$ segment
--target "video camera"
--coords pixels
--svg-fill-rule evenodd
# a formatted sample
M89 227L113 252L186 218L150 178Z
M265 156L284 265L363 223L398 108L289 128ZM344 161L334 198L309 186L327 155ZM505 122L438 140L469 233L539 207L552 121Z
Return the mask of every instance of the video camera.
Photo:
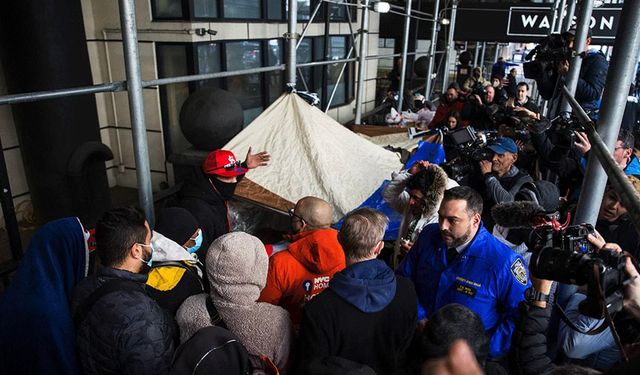
M557 147L569 149L572 147L576 139L576 132L585 132L584 128L576 116L572 115L571 112L562 112L560 115L551 121L555 129L551 134L551 142Z
M557 281L566 284L587 285L587 298L579 304L579 310L584 315L598 319L603 318L605 307L611 313L620 311L623 306L623 288L628 277L624 270L626 259L624 254L604 249L596 251L586 237L594 232L594 228L589 224L569 225L570 215L565 224L560 224L557 219L557 215L548 215L541 212L532 218L531 222L534 229L531 233L527 245L532 254L529 267L531 274L537 278Z
M496 132L482 133L478 137L472 127L467 127L448 132L445 136L445 144L446 148L447 160L442 166L449 177L460 183L467 177L477 171L478 162L484 160L491 160L493 153L490 149L486 148L487 143L497 138Z
M533 79L537 81L542 81L551 77L555 73L560 62L569 60L573 57L574 53L568 46L568 42L562 34L551 34L533 49L524 59L528 61L523 64L524 75L526 78ZM543 98L548 100L551 98Z

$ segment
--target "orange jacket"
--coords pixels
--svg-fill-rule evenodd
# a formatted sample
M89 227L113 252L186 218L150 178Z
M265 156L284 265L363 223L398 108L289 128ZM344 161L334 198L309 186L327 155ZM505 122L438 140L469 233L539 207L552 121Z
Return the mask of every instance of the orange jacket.
M258 301L270 303L281 306L287 310L296 329L300 325L302 314L302 309L305 303L328 287L329 281L335 273L345 268L345 255L337 239L338 232L333 229L320 229L312 231L303 232L293 236L293 241L287 249L277 253L270 258L266 284Z

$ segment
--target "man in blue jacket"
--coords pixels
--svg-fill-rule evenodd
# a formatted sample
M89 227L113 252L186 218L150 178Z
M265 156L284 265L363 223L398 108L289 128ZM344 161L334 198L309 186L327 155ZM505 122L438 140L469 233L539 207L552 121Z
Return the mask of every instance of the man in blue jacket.
M486 330L490 336L490 359L498 359L508 352L520 301L524 300L524 292L530 285L528 273L523 259L495 238L482 226L481 217L483 203L479 194L470 187L461 186L446 190L439 211L439 224L432 224L424 228L417 241L399 267L397 273L412 280L415 286L418 297L418 320L424 320L440 308L451 303L458 303L466 306L480 316Z

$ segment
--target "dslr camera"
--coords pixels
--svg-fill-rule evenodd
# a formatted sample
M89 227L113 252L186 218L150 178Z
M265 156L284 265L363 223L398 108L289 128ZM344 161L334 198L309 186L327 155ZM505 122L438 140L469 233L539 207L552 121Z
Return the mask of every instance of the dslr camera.
M598 319L603 318L605 307L611 313L620 311L623 306L623 287L628 277L624 270L626 255L603 249L597 252L588 241L587 236L594 233L593 227L589 224L574 225L563 228L557 225L547 224L534 229L531 233L528 246L532 253L529 269L532 275L538 278L557 281L562 283L587 286L587 298L579 304L579 309L582 314Z

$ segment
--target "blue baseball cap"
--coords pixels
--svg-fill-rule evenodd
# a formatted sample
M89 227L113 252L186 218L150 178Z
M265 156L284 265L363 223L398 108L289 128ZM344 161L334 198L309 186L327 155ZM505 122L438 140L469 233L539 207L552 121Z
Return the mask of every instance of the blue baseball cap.
M505 152L509 152L515 154L518 152L518 148L514 141L510 138L506 137L499 137L487 147L498 154L504 154Z

